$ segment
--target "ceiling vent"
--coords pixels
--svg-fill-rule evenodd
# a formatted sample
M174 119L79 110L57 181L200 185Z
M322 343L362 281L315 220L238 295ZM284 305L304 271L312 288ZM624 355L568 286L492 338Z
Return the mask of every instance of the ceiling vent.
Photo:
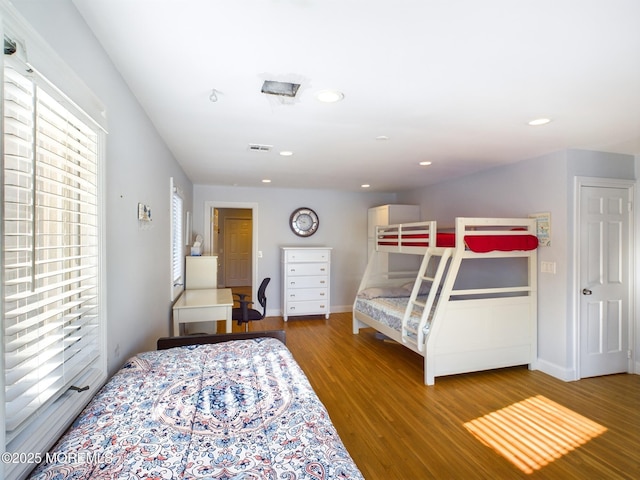
M272 151L270 150L274 147L272 145L258 144L249 144L248 150L252 151L267 152Z
M267 94L272 95L276 95L288 97L293 97L297 94L298 90L301 85L294 83L284 82L265 80L262 87L261 92Z

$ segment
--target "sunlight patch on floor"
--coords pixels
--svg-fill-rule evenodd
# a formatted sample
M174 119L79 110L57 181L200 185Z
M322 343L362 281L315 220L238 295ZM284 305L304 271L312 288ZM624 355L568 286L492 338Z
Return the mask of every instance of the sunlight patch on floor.
M530 474L573 450L606 431L606 428L542 396L538 395L475 419L464 424L465 428L484 444L493 449L524 472Z

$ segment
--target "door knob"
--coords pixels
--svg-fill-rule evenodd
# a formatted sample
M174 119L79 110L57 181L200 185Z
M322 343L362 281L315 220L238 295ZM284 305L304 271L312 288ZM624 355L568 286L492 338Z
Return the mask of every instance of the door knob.
M585 295L592 295L592 291L589 289L585 288L582 290L582 294Z

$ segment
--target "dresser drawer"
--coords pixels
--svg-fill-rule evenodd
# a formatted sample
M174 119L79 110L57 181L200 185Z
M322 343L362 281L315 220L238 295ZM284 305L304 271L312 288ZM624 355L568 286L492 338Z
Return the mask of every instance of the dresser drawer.
M288 290L286 294L286 298L291 302L299 301L324 300L328 298L328 288L293 288Z
M290 250L286 251L286 262L329 262L330 251L326 249L305 249L303 250Z
M307 275L327 275L329 271L329 263L298 263L296 264L289 264L286 268L287 272L290 276Z
M301 276L299 277L289 277L286 282L285 289L296 288L294 289L302 288L328 287L329 281L327 276Z
M286 312L289 315L314 314L324 314L328 312L329 308L328 302L322 301L306 301L302 302L288 302Z

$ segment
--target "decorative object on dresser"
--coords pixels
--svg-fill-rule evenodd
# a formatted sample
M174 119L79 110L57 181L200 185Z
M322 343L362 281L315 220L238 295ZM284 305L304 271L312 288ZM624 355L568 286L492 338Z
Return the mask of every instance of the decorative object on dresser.
M330 269L331 247L281 247L283 285L282 314L286 322L289 316L312 315L324 315L328 320L330 312Z
M290 227L295 234L301 237L308 237L314 234L317 230L319 226L319 218L315 211L306 207L302 207L295 210L292 213L290 217Z

